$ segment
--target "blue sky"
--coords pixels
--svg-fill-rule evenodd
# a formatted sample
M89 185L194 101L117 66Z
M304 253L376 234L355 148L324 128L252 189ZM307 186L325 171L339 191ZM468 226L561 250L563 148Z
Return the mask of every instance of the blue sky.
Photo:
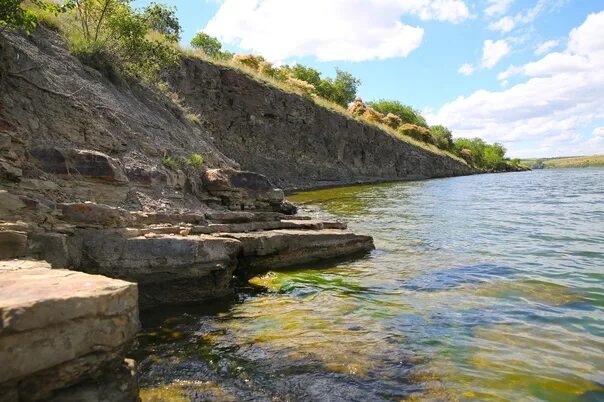
M453 129L455 136L474 136L503 143L512 157L551 156L604 153L604 0L230 0L174 0L164 2L177 7L183 30L182 42L185 46L196 32L203 30L220 39L227 49L239 53L258 53L277 63L299 62L318 69L325 75L333 75L336 66L348 71L363 81L358 93L364 100L397 99L424 112L430 123L442 123ZM133 4L139 8L150 2L138 0Z

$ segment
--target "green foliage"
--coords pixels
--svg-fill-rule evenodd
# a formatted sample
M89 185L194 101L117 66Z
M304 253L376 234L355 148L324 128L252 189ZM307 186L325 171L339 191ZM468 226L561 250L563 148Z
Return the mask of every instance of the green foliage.
M197 153L192 153L189 157L186 162L187 166L198 169L202 167L204 160L202 155Z
M190 43L193 48L200 50L208 56L215 59L222 60L228 60L232 59L235 55L228 51L222 49L222 45L218 39L202 32L199 32L191 41Z
M177 63L179 59L178 52L171 44L175 36L181 31L173 10L154 4L140 14L131 8L128 0L76 0L75 6L79 35L71 35L72 50L84 61L103 72L111 72L110 77L118 71L128 76L152 83L158 82L158 72L168 66ZM150 35L155 31L157 35Z
M24 0L2 0L0 3L0 31L4 29L15 29L22 30L29 34L33 32L37 25L38 21L38 17L34 7L23 7ZM53 1L31 0L29 3L41 10L56 15L67 11L75 6L72 1L67 1L61 5Z
M308 83L314 86L317 94L323 98L331 101L341 106L345 107L355 99L357 89L360 84L360 80L356 78L349 73L336 68L336 75L335 79L329 78L323 79L320 72L312 68L304 66L299 63L291 67L282 67L291 77Z
M176 16L176 7L169 7L163 4L151 3L143 12L143 16L148 24L149 28L165 36L166 39L171 42L177 42L180 38L181 27L178 19Z
M172 170L177 170L183 166L184 164L183 160L179 158L170 156L165 156L162 161L162 164L166 167Z
M377 111L385 115L391 113L400 117L404 123L412 124L423 127L428 128L425 118L421 114L421 113L410 106L402 104L401 102L394 100L386 100L382 99L378 101L368 102L368 105Z
M488 144L483 140L479 138L468 139L466 138L458 138L454 140L454 149L457 154L461 155L461 151L465 149L470 150L472 154L472 162L477 167L487 169L494 169L504 162L504 157L507 150L500 144L496 143L492 144Z
M436 145L440 148L444 150L451 150L453 147L453 140L451 131L447 128L441 125L435 125L430 127L430 132L432 136L436 139Z
M349 73L336 68L336 78L332 80L331 78L324 79L317 88L317 93L321 96L338 104L345 107L355 99L358 87L360 85L361 81L353 76Z
M284 66L284 67L292 77L299 80L304 81L312 85L316 88L320 86L322 80L320 72L312 68L304 66L300 64L296 64L292 67Z

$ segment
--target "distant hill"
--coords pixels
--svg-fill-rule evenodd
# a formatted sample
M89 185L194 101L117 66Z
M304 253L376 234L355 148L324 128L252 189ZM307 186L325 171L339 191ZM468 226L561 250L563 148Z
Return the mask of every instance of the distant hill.
M604 167L604 154L599 155L579 156L549 158L529 159L525 159L520 162L525 165L531 167L532 169L549 168L571 168L594 167Z

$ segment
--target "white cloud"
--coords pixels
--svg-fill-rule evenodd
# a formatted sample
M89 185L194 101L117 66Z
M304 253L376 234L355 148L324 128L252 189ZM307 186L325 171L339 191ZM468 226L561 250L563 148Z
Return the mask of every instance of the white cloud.
M511 17L507 16L506 16L497 21L493 22L489 25L489 29L496 31L498 31L504 33L510 32L515 26L515 22L514 21Z
M458 70L459 73L464 75L468 76L473 74L475 70L475 67L472 65L467 63L460 66L460 68Z
M538 55L542 55L547 53L559 45L559 40L548 40L538 45L535 50L535 54Z
M506 33L521 25L531 23L544 11L549 7L556 7L561 0L557 2L550 0L538 0L534 7L528 9L513 16L506 16L496 21L489 24L489 29L501 32Z
M510 6L515 0L487 0L488 5L483 12L488 16L492 17L493 16L500 15L506 12Z
M588 16L584 23L569 33L567 48L562 52L553 52L534 62L519 66L512 66L498 77L504 81L514 74L525 77L526 81L500 91L479 90L466 97L460 97L442 106L439 111L429 117L430 122L448 125L456 136L485 138L485 140L503 142L513 156L538 156L604 152L604 141L600 141L601 126L591 133L585 131L586 127L604 120L604 103L601 98L604 93L604 11Z
M323 61L340 60L358 61L399 57L405 57L420 46L424 31L421 27L404 24L399 20L406 15L412 15L424 20L436 20L457 23L470 17L468 8L463 0L307 0L303 2L291 0L224 0L216 14L203 30L225 42L238 44L241 48L256 52L274 61L307 56L314 56Z
M483 54L481 64L483 68L490 69L497 65L500 60L510 53L511 50L510 47L506 41L502 39L497 41L489 40L484 41L483 50Z

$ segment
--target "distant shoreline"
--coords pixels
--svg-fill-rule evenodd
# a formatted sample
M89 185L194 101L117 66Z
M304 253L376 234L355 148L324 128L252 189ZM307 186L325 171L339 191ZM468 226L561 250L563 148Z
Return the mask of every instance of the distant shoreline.
M534 169L553 168L575 168L598 167L604 167L604 154L599 155L579 156L547 158L535 158L522 160L521 163Z

